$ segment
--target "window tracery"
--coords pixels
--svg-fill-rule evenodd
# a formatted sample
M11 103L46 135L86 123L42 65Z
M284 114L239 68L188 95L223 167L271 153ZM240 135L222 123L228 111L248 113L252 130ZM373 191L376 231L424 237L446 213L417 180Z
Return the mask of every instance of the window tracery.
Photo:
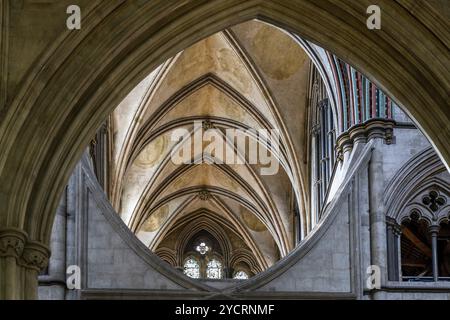
M209 239L204 233L201 237L193 238L193 241L189 242L188 246L185 250L186 259L183 266L184 274L195 279L222 279L226 277L225 270L224 261L220 250L217 250L214 239Z
M202 255L204 255L209 252L210 249L209 246L207 246L205 242L201 242L196 248L196 251L200 253Z
M402 212L397 215L396 219L388 217L387 237L388 243L388 273L390 281L406 281L410 282L420 281L425 282L450 281L449 257L450 247L450 227L448 223L450 216L450 211L446 209L447 199L446 192L437 187L430 187L419 192L407 201Z

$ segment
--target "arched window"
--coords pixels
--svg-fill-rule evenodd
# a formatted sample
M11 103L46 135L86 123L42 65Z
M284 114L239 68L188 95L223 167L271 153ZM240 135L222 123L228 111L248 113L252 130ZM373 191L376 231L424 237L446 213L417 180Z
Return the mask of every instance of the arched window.
M219 242L210 234L204 230L194 235L186 244L184 251L184 274L192 278L201 279L223 279L227 277L227 272L228 268L226 264L226 260L223 256L222 249Z
M223 275L222 264L219 260L215 259L211 259L207 264L206 273L206 277L209 279L222 279Z
M318 209L321 210L327 195L329 184L331 180L335 162L334 152L335 144L335 132L333 120L332 109L328 98L318 102L316 117L315 130L315 144L314 148L315 150L316 180L318 203Z
M336 135L332 106L327 94L326 88L318 70L312 65L310 77L310 91L309 95L310 99L310 125L311 129L310 154L311 162L312 196L311 208L314 213L312 224L315 224L320 219L322 210L328 194L329 188L335 168L336 159L335 155Z
M249 278L248 274L244 271L240 270L240 271L235 272L235 275L234 273L233 279L238 279L242 280L249 279Z
M196 258L192 258L194 257L190 257L185 261L184 266L184 274L191 278L197 279L200 278L200 265Z

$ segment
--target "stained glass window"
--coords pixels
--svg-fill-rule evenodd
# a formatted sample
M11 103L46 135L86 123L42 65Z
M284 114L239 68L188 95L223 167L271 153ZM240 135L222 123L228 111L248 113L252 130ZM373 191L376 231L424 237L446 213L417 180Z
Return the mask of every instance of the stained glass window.
M221 262L216 259L213 259L208 262L206 271L206 275L208 279L221 279L222 277L222 266Z
M236 272L233 278L236 279L247 279L249 278L248 274L244 271L240 271Z
M184 274L188 276L189 277L197 279L200 278L200 267L199 263L196 259L192 258L190 258L186 260L184 266Z
M209 251L209 247L205 244L207 243L202 242L196 247L196 251L200 253L202 255L204 255Z

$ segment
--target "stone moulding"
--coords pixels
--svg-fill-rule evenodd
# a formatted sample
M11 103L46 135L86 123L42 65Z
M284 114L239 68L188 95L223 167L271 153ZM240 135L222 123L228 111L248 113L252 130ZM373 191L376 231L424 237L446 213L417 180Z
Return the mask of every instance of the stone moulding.
M8 67L9 45L9 28L10 12L10 8L9 1L1 1L0 4L0 111L6 104L7 97L8 75Z
M359 142L366 143L371 140L375 138L381 138L385 140L386 144L390 144L394 143L394 137L393 133L396 122L390 119L382 119L374 118L376 119L371 119L361 124L356 125L352 127L347 131L342 134L337 138L336 145L337 159L342 160L344 153L352 150L355 144Z
M257 290L287 271L306 256L314 247L332 225L339 213L340 204L348 195L351 190L353 181L356 174L370 161L373 148L373 145L369 143L364 149L361 156L349 175L342 184L334 200L326 208L323 219L317 229L308 236L303 243L282 260L267 270L241 283L230 282L230 286L220 289L211 286L200 281L193 280L185 276L180 272L172 268L167 268L167 263L164 262L140 242L114 211L96 182L95 177L86 159L83 159L83 171L87 178L86 182L91 190L96 190L97 194L102 196L96 199L103 215L126 242L129 243L131 248L158 272L174 282L179 284L186 288L190 288L198 291L194 295L217 294L223 294L232 296L237 295L243 292L248 293L254 291L255 295L261 294L263 296L270 293L264 292L260 292ZM90 294L97 295L106 294L107 297L114 296L123 289L99 290L90 288L82 291L84 298L89 298ZM304 292L300 290L299 292L280 292L274 293L274 297L279 296L299 297L303 295L310 297L310 292ZM352 288L352 292L340 292L335 294L340 297L355 298L356 294ZM145 294L153 294L157 291L149 291ZM327 295L331 293L316 293L317 294ZM134 290L130 294L138 292L140 290Z
M440 195L446 196L449 192L447 181L441 179L437 176L447 170L432 147L428 147L413 157L400 168L388 184L384 193L385 197L383 201L386 209L386 216L395 220L398 224L412 212L420 213L419 215L423 218L427 217L431 224L441 223L442 221L447 220L450 213L448 204L444 204L438 213L433 213L428 207L422 203L424 197L431 191L438 191Z
M163 276L186 289L198 291L214 292L216 289L189 278L174 268L167 268L167 263L161 260L157 255L152 252L136 237L122 220L117 213L112 207L106 196L97 181L87 158L83 156L82 163L82 171L86 178L86 184L90 191L96 194L93 198L95 201L103 216L118 234L139 257L152 268Z
M207 190L203 190L199 192L199 198L203 201L208 201L210 199L211 195Z

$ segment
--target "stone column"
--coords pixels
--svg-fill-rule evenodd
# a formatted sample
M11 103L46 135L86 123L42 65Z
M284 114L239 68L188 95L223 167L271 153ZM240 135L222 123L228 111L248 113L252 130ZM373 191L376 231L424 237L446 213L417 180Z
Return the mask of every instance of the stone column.
M21 230L12 228L0 229L0 300L37 299L38 273L47 265L50 254L50 250L44 245L38 242L28 240L27 234Z
M429 232L431 237L432 247L432 261L433 279L436 283L438 281L439 275L438 264L437 239L440 227L438 226L430 226L429 228Z
M400 268L401 262L399 254L400 248L400 241L401 229L395 220L391 218L387 218L387 240L388 262L388 280L393 281L400 281Z
M374 138L374 148L370 164L369 173L369 185L370 233L371 261L372 265L378 266L381 272L380 276L382 286L386 283L387 267L387 255L386 220L384 202L384 197L385 179L383 167L383 151L384 139ZM377 299L377 293L375 292L372 298Z
M402 266L401 247L401 241L402 229L401 227L396 230L397 232L397 236L396 238L398 251L397 249L397 258L398 264L397 269L398 267L398 273L399 281L402 281L402 276L403 278L402 271Z

